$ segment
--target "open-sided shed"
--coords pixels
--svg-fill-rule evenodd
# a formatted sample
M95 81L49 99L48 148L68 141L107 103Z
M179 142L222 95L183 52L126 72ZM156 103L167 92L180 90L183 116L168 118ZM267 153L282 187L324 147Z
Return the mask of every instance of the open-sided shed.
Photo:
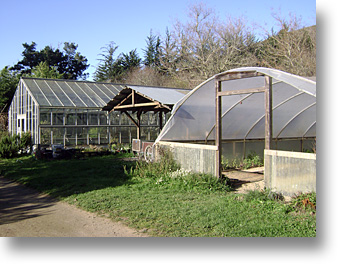
M118 111L124 113L134 123L137 128L137 138L141 138L141 126L142 120L141 118L142 114L147 112L158 113L159 118L159 129L162 130L163 122L163 114L165 115L170 112L175 104L184 97L190 90L164 87L152 87L142 86L126 85L125 89L121 90L112 100L108 102L106 106L101 109L110 113L114 111Z

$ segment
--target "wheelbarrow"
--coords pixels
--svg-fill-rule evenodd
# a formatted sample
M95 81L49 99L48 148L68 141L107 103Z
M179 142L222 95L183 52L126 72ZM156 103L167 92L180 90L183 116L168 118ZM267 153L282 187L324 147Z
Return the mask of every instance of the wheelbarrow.
M154 142L150 141L143 141L139 139L133 139L132 142L132 151L138 153L139 157L141 158L145 157L143 158L148 162L152 162L154 159L154 155L153 146Z

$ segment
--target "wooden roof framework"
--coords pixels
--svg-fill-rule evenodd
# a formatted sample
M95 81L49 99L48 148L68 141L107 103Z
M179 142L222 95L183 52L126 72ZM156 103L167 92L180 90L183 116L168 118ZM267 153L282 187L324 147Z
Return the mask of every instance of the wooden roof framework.
M125 88L115 97L109 102L107 106L102 109L104 110L108 110L110 106L112 108L109 112L115 111L119 111L125 114L134 124L137 128L137 137L139 140L141 133L141 114L150 111L159 113L159 126L160 132L162 129L162 112L166 113L172 110L173 105L168 104L164 104L149 97L130 88ZM137 112L137 120L128 112L130 111L133 113Z

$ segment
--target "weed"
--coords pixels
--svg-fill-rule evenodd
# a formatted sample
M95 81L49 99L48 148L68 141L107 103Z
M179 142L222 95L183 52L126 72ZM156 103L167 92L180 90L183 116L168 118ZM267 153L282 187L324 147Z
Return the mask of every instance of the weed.
M288 212L294 211L297 212L302 211L314 213L316 212L316 192L312 192L308 193L302 193L294 196L291 201L287 208Z

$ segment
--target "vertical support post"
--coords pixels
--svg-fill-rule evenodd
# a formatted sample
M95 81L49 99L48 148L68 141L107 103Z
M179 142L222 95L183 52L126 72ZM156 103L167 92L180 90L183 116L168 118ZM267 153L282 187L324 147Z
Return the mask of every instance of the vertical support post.
M272 128L273 130L272 121L272 78L268 76L265 76L265 149L271 149L272 139Z
M159 111L159 132L161 132L163 127L163 112L161 111Z
M142 113L139 109L137 112L137 125L138 123L137 130L137 139L140 139L141 137L141 113Z
M135 103L135 92L136 91L132 90L132 104L134 107Z
M222 143L222 102L221 97L218 92L221 92L221 81L217 80L216 81L216 90L215 97L216 109L215 114L216 124L215 143L217 148L216 153L216 177L219 178L221 177L222 168L221 167L221 159L222 149L221 151Z

